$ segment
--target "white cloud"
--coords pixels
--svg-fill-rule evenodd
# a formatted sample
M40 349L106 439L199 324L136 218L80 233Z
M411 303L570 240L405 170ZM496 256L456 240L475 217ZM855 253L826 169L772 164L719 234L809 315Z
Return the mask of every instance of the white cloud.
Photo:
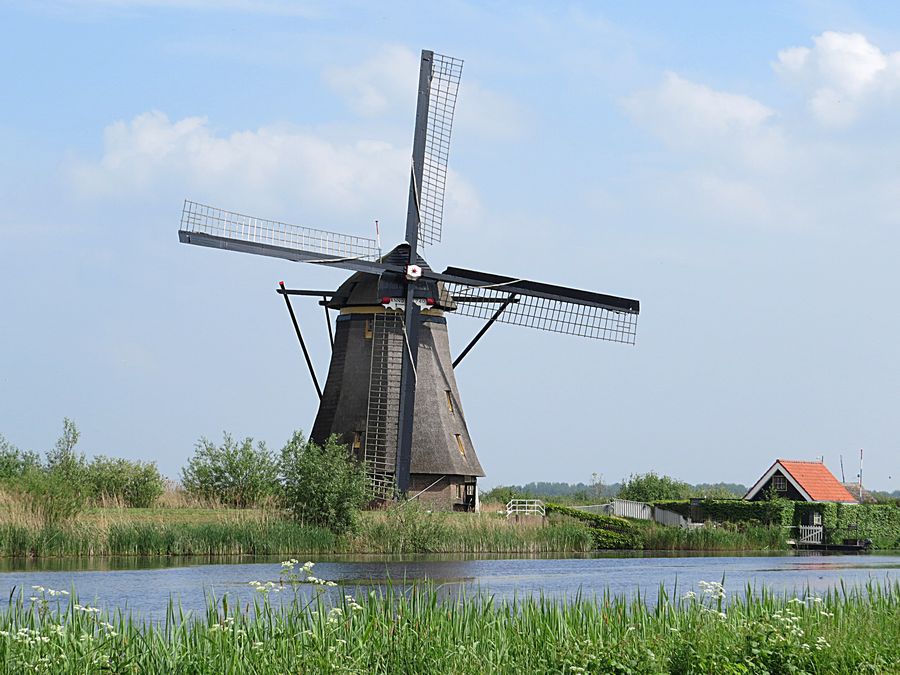
M391 225L404 219L409 165L408 148L399 148L386 141L361 139L333 140L309 131L274 126L217 135L204 117L192 117L171 122L165 114L156 111L140 114L129 122L118 121L105 128L102 156L96 161L79 161L70 167L72 183L80 197L95 199L141 195L158 199L186 197L211 200L222 207L274 216L285 211L316 219L297 223L330 229L349 219L366 227L375 217ZM478 196L458 174L448 176L447 212L478 212Z
M355 112L364 115L374 115L383 113L400 103L415 105L415 93L418 80L419 58L411 51L404 47L389 45L376 51L372 58L355 66L343 67L333 66L325 69L323 76L325 83L343 97Z
M829 31L813 38L813 47L790 47L779 52L774 67L777 72L792 83L801 86L807 92L809 106L814 116L821 124L832 127L846 126L858 119L866 107L884 102L896 93L900 87L900 52L885 53L861 34L833 32Z
M773 110L748 96L717 91L705 85L694 83L670 72L666 74L664 82L656 89L636 95L626 101L626 107L638 117L654 123L660 132L675 137L682 137L686 133L692 137L738 133L758 128L773 116Z
M719 91L702 84L694 83L670 71L658 87L634 95L624 101L624 107L634 120L646 127L672 147L715 155L731 163L738 162L749 168L770 169L785 162L784 143L780 130L773 123L776 116L774 110L754 99L744 95Z

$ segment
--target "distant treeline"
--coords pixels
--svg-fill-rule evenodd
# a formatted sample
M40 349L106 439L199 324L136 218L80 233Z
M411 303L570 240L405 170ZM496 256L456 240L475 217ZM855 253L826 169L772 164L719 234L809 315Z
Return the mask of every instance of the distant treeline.
M628 479L620 482L610 483L596 482L587 484L582 482L575 483L539 481L520 485L501 485L481 494L481 502L505 502L515 498L533 498L576 503L610 499L616 497L635 499L656 499L665 494L667 498L703 497L714 498L743 497L749 489L742 484L728 483L709 483L689 484L650 472L642 475L632 476Z

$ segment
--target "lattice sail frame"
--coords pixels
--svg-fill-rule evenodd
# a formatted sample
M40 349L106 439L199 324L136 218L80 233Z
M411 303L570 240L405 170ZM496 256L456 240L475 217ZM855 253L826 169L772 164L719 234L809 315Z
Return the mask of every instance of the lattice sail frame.
M502 285L478 286L445 282L444 287L452 295L456 305L455 314L489 320L512 293L516 297L497 318L497 322L528 327L546 331L633 345L635 343L638 313L621 311L593 303L583 303L573 300L552 299L529 295L518 290L505 289Z
M422 184L419 197L419 242L424 245L441 242L445 191L451 131L463 63L460 59L434 53L432 61L432 75L430 87Z
M226 239L273 246L321 254L327 259L354 259L376 261L380 255L376 240L367 238L304 227L232 212L186 200L184 206L181 221L181 230L210 235Z

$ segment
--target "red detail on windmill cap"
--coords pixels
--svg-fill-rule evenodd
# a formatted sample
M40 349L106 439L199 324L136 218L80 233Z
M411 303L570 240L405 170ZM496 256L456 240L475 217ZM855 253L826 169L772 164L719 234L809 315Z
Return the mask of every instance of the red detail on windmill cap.
M435 302L434 298L427 298L426 300L426 304L430 306L435 304Z
M391 298L386 296L381 298L381 304L388 304L391 302Z

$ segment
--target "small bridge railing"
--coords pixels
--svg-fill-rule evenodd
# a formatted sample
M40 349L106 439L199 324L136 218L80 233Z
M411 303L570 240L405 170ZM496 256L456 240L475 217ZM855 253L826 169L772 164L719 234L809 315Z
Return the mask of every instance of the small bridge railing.
M538 516L545 517L545 506L543 501L534 499L513 499L508 502L506 506L506 512L507 518L514 515L518 516L523 515Z

